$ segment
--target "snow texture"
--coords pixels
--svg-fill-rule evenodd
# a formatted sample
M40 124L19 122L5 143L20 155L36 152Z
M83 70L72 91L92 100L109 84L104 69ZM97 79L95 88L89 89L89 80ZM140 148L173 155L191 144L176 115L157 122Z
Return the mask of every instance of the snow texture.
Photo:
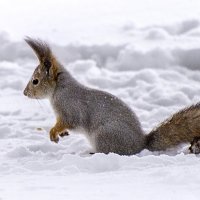
M23 95L23 90L37 64L37 60L32 51L23 40L24 35L39 37L47 40L58 58L78 81L88 86L107 91L121 98L136 112L146 133L165 119L180 109L200 101L200 15L199 10L200 4L198 0L191 1L187 0L151 1L146 0L136 1L97 0L51 1L47 4L43 1L30 2L22 0L17 0L14 7L10 7L11 0L0 2L1 11L0 16L1 29L0 36L0 149L0 200L30 200L34 199L51 200L55 199L64 200L90 200L124 199L131 200L135 199L146 200L151 199L158 200L162 199L171 200L187 199L194 200L199 199L200 193L200 163L199 156L192 155L187 153L188 143L166 152L150 152L145 150L137 155L129 156L121 156L111 153L107 155L101 154L89 155L90 145L83 135L71 132L69 136L62 138L58 144L50 143L48 132L55 122L55 117L48 101L39 101L29 99ZM55 12L51 11L56 7Z

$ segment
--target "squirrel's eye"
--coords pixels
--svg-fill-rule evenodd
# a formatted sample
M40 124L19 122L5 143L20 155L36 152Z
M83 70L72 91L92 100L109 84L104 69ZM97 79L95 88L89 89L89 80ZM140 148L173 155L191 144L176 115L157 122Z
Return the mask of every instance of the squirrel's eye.
M32 81L33 85L37 85L39 82L39 80L37 79L35 79Z

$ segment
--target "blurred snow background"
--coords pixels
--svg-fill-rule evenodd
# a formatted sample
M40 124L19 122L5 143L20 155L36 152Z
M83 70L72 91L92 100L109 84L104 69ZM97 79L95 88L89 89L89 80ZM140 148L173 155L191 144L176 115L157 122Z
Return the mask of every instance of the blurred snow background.
M125 199L199 199L200 177L199 173L200 163L198 156L184 154L188 144L164 153L143 151L139 155L127 156L96 154L92 156L88 156L84 153L90 149L89 145L83 136L73 134L60 140L60 144L54 144L49 141L48 132L55 120L53 113L47 101L36 101L25 98L22 93L37 63L36 59L32 51L23 40L26 35L46 40L51 46L56 55L66 66L69 71L83 84L111 92L125 101L137 114L146 132L178 110L200 101L200 1L196 0L156 0L152 1L148 0L85 0L29 1L25 0L7 1L0 0L0 162L0 200L43 199L47 200L56 199Z

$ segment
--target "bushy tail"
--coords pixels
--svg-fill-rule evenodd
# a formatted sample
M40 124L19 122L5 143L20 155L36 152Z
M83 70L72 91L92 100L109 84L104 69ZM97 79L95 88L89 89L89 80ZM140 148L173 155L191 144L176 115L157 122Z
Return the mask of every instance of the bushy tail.
M148 134L146 140L146 148L150 150L151 151L158 151L165 150L169 148L174 147L179 144L183 143L192 142L195 137L200 137L200 103L191 106L176 113L170 118L166 120Z

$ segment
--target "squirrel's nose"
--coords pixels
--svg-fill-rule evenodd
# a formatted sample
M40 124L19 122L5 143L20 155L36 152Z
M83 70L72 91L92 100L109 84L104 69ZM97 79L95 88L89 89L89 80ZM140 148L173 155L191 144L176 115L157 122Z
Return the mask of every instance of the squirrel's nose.
M27 89L25 89L23 93L26 97L28 94L27 93Z

